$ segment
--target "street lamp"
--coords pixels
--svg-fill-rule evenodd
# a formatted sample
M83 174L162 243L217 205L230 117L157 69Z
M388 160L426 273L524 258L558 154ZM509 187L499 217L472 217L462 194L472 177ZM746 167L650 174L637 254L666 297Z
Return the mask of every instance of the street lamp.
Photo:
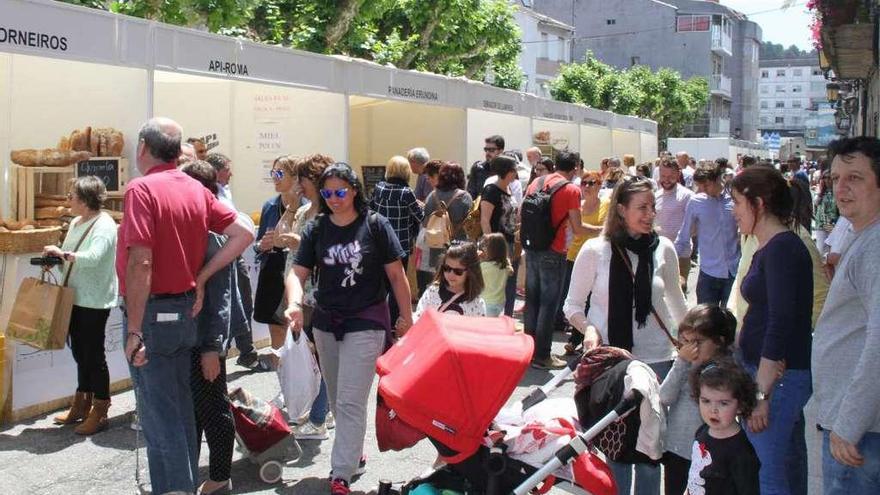
M837 102L839 98L840 92L840 84L832 82L826 85L826 92L827 100L832 103Z

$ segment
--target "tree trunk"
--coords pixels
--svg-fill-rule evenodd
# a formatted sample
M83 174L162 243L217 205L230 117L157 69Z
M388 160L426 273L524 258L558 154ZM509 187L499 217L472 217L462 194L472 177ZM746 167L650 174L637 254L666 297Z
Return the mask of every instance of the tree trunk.
M419 42L417 47L405 53L399 62L398 67L402 69L409 69L411 65L418 55L426 52L433 36L434 31L440 22L440 17L443 6L443 1L435 0L436 3L427 23L422 31L419 35Z
M325 49L328 51L333 51L334 47L338 44L347 33L353 20L357 15L363 0L343 0L342 4L339 9L338 14L332 23L327 27L325 35Z

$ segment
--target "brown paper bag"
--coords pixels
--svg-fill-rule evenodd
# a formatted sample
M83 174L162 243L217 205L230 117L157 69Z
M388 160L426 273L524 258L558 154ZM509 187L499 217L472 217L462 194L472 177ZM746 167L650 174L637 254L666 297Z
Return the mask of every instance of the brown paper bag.
M68 332L75 291L71 288L61 286L46 280L46 271L40 279L29 277L23 280L13 305L6 333L8 337L42 350L59 349L64 348Z

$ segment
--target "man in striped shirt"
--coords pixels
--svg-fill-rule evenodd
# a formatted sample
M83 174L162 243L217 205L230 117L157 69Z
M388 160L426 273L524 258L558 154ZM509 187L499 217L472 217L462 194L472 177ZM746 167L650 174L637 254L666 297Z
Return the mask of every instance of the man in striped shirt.
M656 213L655 222L659 229L659 234L675 242L683 222L687 206L693 194L691 190L679 183L681 173L677 161L670 157L662 159L659 168L659 183L660 187L655 193L655 203ZM679 269L682 280L682 290L686 293L687 280L691 266L689 259L679 259Z

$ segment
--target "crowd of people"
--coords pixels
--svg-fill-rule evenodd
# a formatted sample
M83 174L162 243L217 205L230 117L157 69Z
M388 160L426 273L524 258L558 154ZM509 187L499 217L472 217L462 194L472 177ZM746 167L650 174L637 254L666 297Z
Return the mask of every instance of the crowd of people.
M70 410L54 418L60 424L80 423L74 432L88 436L106 427L111 395L103 342L108 313L122 296L125 347L137 400L137 420L145 436L153 493L230 493L234 425L227 401L226 353L235 343L239 364L260 372L278 368L276 354L259 355L252 344L251 320L269 325L271 348L281 348L288 332L305 334L314 347L322 374L321 388L307 416L291 419L298 439L325 440L334 427L329 490L332 495L348 495L352 478L363 472L368 403L377 358L428 310L491 318L523 312L523 331L534 338L533 369L562 369L572 357L602 345L625 349L652 369L660 382L659 401L668 412L660 463L609 463L622 494L684 493L800 494L807 493L806 432L803 409L812 395L823 440L822 464L825 494L880 494L880 365L873 355L880 343L880 185L880 140L862 137L833 142L826 161L805 165L798 156L777 164L745 155L735 163L692 159L684 150L639 165L631 155L586 165L575 152L509 151L502 135L485 138L484 159L466 168L417 148L389 159L384 178L369 197L354 168L323 154L278 157L269 172L277 194L265 202L257 225L235 208L230 187L232 163L224 154L210 153L197 138L182 144L183 129L171 119L153 118L141 128L135 157L141 177L131 181L125 194L124 219L118 230L101 208L106 193L100 179L82 176L68 194L75 219L62 247L46 246L46 254L62 257L76 300L70 326L71 348L78 367L78 386ZM198 482L198 460L202 434L210 450L209 479ZM242 258L245 249L254 249L259 275L252 289ZM570 333L562 355L552 353L555 332ZM692 266L699 270L694 288L687 285ZM685 294L693 290L697 305L689 307ZM415 271L416 287L411 288L406 270Z

